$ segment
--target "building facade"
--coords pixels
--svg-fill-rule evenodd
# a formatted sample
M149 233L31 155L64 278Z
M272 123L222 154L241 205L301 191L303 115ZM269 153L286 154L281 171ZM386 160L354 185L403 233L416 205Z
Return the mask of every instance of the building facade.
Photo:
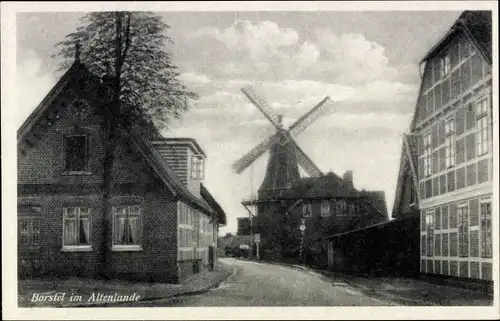
M493 189L492 78L491 55L491 12L467 11L462 13L449 31L429 52L422 61L425 66L415 113L405 147L408 153L403 153L399 179L393 216L399 218L420 212L420 273L427 274L486 280L492 280L492 197Z
M289 189L278 191L273 200L261 203L255 220L261 239L261 258L271 260L283 260L293 262L301 261L318 267L326 268L328 264L328 257L333 255L329 246L332 242L325 242L324 238L335 234L353 230L388 220L387 210L384 191L360 191L354 188L352 171L347 171L342 178L331 172L316 178L302 178L292 183ZM304 230L299 229L303 225Z
M225 213L215 206L213 200L200 194L200 187L203 177L203 163L205 156L196 143L188 144L189 139L166 139L159 137L153 142L124 122L117 128L109 191L106 199L104 178L107 132L105 117L109 117L105 84L91 72L77 59L18 130L18 273L21 278L48 275L95 277L99 276L158 281L177 282L214 261L217 225L225 222ZM181 155L189 155L188 166L180 156L177 162L179 166L173 169L169 166L170 157L161 150L159 140L182 151Z

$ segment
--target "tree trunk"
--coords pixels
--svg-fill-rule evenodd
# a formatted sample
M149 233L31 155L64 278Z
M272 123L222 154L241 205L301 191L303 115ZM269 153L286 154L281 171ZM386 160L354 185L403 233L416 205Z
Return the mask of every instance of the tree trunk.
M109 258L111 251L112 241L112 206L111 201L113 189L113 169L115 149L118 141L118 132L120 120L120 90L121 66L122 62L121 51L122 46L121 41L122 14L116 11L115 16L115 25L116 29L115 42L115 74L113 80L111 97L107 97L106 109L104 113L105 117L105 123L107 135L107 139L105 143L105 151L103 171L103 200L104 204L103 223L103 235L101 247L102 258L100 268L100 274L105 277L110 277L108 269ZM109 87L109 84L104 85Z

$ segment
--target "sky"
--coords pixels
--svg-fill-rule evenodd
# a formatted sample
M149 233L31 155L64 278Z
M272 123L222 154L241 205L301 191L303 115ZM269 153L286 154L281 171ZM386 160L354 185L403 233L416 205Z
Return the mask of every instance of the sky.
M203 11L199 12L158 12L171 27L168 32L173 41L167 48L181 73L181 78L189 89L199 94L199 99L190 103L190 109L163 134L168 137L193 137L207 153L205 184L226 212L229 223L219 233L236 232L237 217L249 215L240 202L255 193L263 180L269 154L265 153L250 167L238 176L230 166L255 146L274 132L273 127L258 109L250 103L239 89L250 84L261 97L265 98L275 113L283 115L286 128L326 96L330 96L333 101L326 114L311 125L296 137L297 143L324 173L332 171L341 176L347 170L353 170L355 188L384 191L389 214L392 210L402 143L402 134L407 131L414 111L420 81L419 63L426 53L447 31L459 15L461 11L356 11L264 11L252 12L246 11L224 12ZM51 57L57 50L54 45L75 29L83 12L17 13L16 50L18 106L16 120L18 128L44 97L62 74L57 68L59 61Z

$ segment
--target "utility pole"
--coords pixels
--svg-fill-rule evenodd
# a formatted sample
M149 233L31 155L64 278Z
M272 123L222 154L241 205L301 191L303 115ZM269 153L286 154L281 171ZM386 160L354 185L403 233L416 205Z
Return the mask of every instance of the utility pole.
M301 234L300 251L299 260L302 265L303 259L303 251L304 235L306 227L305 224L305 219L303 218L302 217L300 226Z

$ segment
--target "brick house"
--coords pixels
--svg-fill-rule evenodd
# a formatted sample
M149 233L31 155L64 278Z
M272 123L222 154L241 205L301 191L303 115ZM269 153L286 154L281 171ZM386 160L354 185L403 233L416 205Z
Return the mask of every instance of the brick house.
M262 255L263 259L280 260L299 260L301 243L303 250L303 259L309 264L325 268L328 264L328 257L332 256L332 241L324 241L325 237L353 230L388 220L384 191L360 191L354 188L352 171L347 171L342 178L331 172L316 178L302 178L293 182L289 189L277 191L273 201L260 204L259 211L256 220L262 240ZM306 228L303 237L299 228L303 221ZM281 252L271 250L281 246Z
M225 213L203 185L205 154L194 139L164 138L158 135L149 140L140 127L124 123L119 127L111 175L111 190L109 211L106 210L104 195L104 164L106 128L104 120L108 100L106 78L98 79L77 59L18 130L18 272L21 277L48 275L95 277L99 276L173 282L178 282L187 276L214 263L218 224L226 224Z
M405 134L393 212L393 218L420 218L420 270L422 274L456 277L479 280L492 280L492 197L493 193L492 76L492 20L490 11L464 11L446 34L425 56L421 62L425 65L416 108L409 134Z

